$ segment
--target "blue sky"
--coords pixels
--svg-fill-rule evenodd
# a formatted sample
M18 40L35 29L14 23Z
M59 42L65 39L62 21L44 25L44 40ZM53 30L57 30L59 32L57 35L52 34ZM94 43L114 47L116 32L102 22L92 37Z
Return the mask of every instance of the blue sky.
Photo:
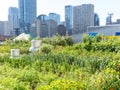
M95 8L95 12L99 14L100 20L101 25L104 25L105 24L105 20L108 13L114 13L113 16L113 21L114 21L119 18L120 18L120 7L119 0L37 0L37 15L42 14L46 14L47 16L49 12L55 12L61 15L61 19L63 22L64 18L64 6L67 5L72 5L74 6L84 4L90 4L88 3L94 4ZM0 0L0 20L7 20L8 14L8 8L12 6L14 7L18 7L18 0Z

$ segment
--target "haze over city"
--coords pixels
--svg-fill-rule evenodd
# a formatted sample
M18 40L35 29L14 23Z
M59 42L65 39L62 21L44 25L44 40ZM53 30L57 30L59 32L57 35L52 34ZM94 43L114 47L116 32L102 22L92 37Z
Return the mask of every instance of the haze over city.
M106 17L108 13L113 13L113 19L111 20L115 21L120 18L120 13L118 0L114 0L114 2L109 0L110 1L106 0L107 1L103 0L53 0L55 1L47 0L37 0L37 15L44 14L48 15L48 13L53 12L57 13L61 15L61 21L65 20L64 19L64 6L69 5L74 5L72 6L84 4L90 4L88 3L94 4L95 8L94 7L96 14L97 12L100 18L100 24L103 25L105 24ZM0 3L0 20L8 20L8 8L11 7L18 7L18 0L1 0Z

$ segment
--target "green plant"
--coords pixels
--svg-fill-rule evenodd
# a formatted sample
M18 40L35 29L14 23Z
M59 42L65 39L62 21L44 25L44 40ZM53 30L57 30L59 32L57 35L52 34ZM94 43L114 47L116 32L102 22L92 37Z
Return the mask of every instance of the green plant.
M73 37L67 37L69 36L65 37L65 42L66 40L67 45L72 46L74 43L73 39L71 38Z
M20 76L18 77L18 79L20 82L28 83L29 86L31 87L31 89L33 89L34 90L36 86L39 83L39 75L38 75L38 72L36 72L34 69L33 70L25 70L21 73ZM34 88L34 89L33 89Z
M96 42L100 42L102 39L102 35L99 34L95 36L95 40Z
M65 37L57 35L58 36L54 36L50 38L45 38L43 39L43 43L50 44L54 46L58 46L56 45L60 46L64 46L68 45L71 46L75 43L74 42L72 38L73 37L66 36L68 37Z
M87 43L89 39L89 35L88 34L84 34L82 38L83 43Z
M34 39L36 40L40 40L40 37L39 36Z
M40 51L44 53L48 53L46 54L50 53L53 48L53 46L48 44L44 44L40 47Z
M4 42L5 43L0 46L0 90L81 90L79 89L86 90L110 90L114 89L115 90L119 90L120 86L120 43L119 39L114 39L110 37L109 39L102 39L98 36L94 37L88 37L88 39L85 39L85 42L80 42L76 44L70 44L74 42L72 42L71 37L65 37L55 36L51 38L44 39L43 45L41 47L38 52L33 53L29 53L28 51L31 42L29 41L20 40L18 43ZM10 58L10 50L13 48L19 48L21 53L20 54L20 58Z

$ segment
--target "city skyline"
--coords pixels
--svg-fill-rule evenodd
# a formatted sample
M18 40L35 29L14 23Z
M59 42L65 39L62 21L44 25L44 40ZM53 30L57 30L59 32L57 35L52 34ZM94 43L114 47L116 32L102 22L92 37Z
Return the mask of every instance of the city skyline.
M65 21L65 13L64 6L69 5L78 6L76 5L89 4L94 4L95 8L95 13L97 13L99 15L100 19L100 23L101 25L105 25L106 18L108 13L114 13L113 16L113 21L117 21L115 20L120 18L120 14L119 14L120 12L119 7L120 9L118 2L118 0L115 0L114 2L112 1L111 1L107 2L109 1L97 0L98 1L92 0L79 0L81 1L75 0L59 0L59 1L57 0L53 2L46 0L37 0L37 16L41 14L45 14L47 15L51 12L57 13L60 14L62 22L64 19ZM0 21L8 20L8 8L11 7L18 7L18 0L1 0L0 3Z

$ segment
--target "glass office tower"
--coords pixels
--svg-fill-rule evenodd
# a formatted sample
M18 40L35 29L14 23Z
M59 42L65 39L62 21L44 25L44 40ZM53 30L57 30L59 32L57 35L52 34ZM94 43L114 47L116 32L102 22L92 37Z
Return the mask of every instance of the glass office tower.
M36 19L37 10L36 6L37 8L36 1L37 0L19 0L19 4L18 2L19 8L19 14L20 28L22 32L29 32L30 31L30 27L31 23L35 21Z
M53 20L57 22L57 25L60 24L60 15L55 13L49 13L49 20Z
M72 34L73 24L73 6L69 5L67 6L65 6L65 19L66 25L66 29L68 33L68 34Z
M99 15L97 13L94 13L94 26L99 26L99 20L100 22Z
M8 16L9 28L11 35L11 36L15 35L15 29L19 28L19 24L18 15L18 8L14 7L10 7L9 9Z

